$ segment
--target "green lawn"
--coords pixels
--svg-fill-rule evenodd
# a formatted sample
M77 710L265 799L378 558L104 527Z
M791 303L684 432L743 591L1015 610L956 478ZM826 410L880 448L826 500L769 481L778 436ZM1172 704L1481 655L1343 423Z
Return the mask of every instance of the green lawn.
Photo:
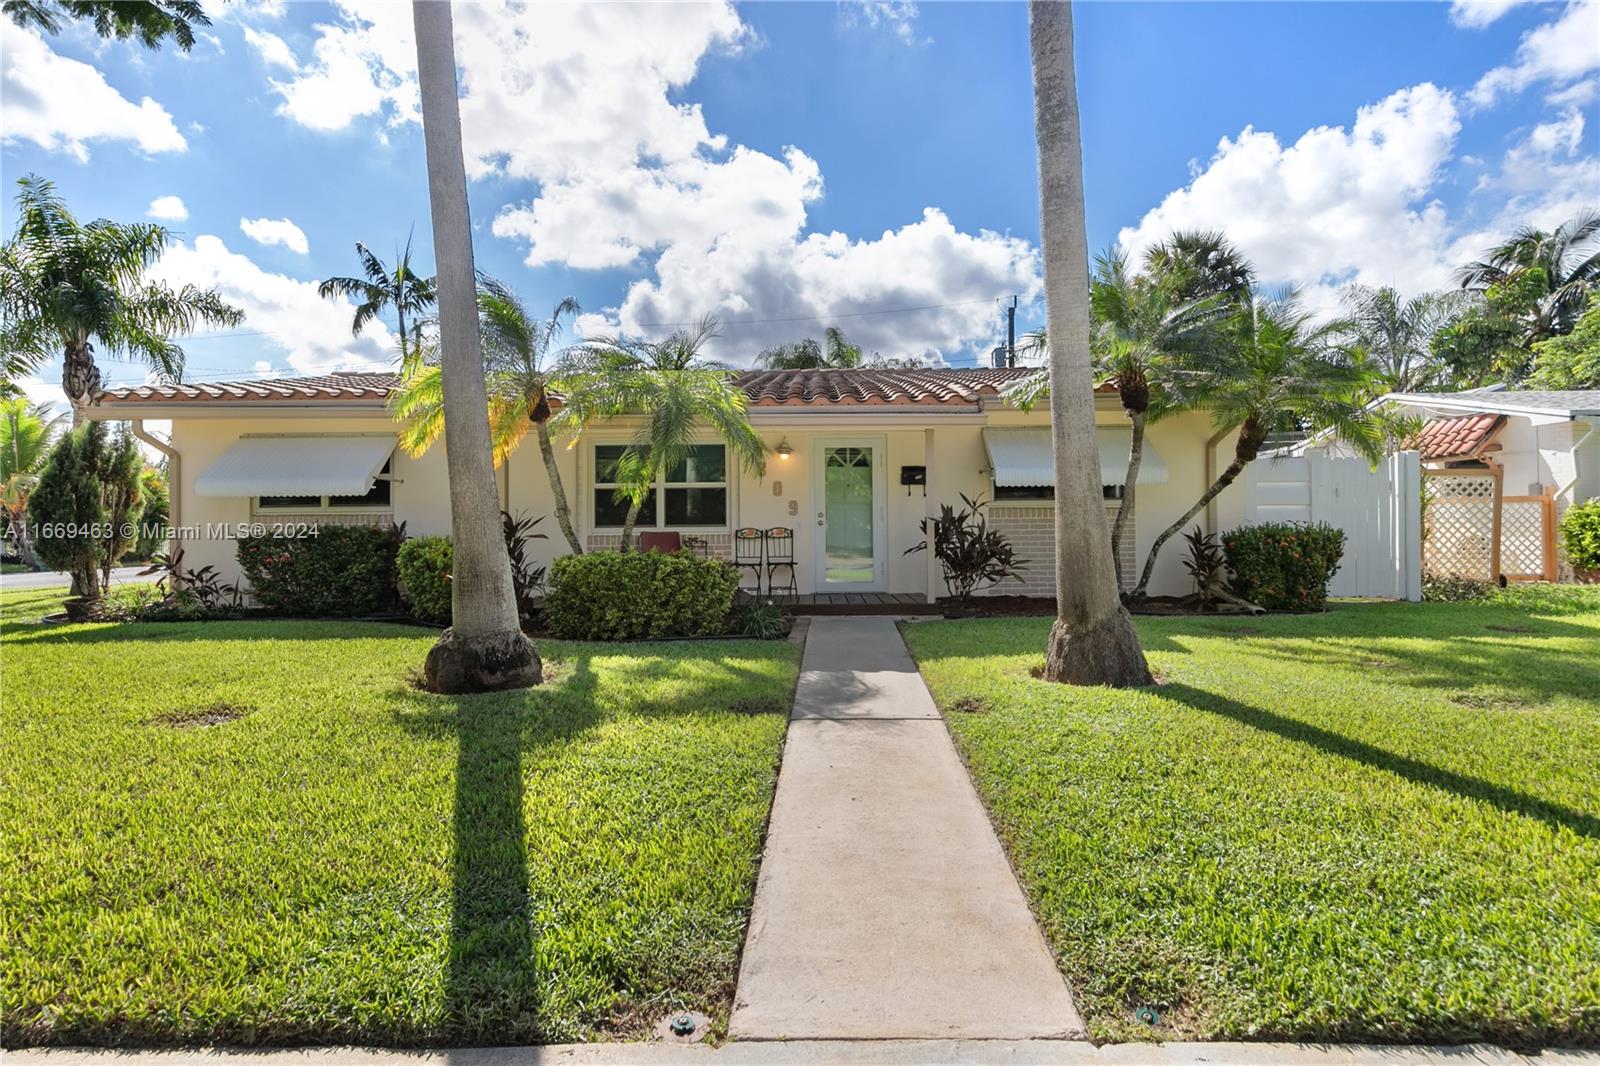
M1325 615L1247 619L1139 619L1139 630L1162 685L1150 690L1069 689L1038 680L1049 619L913 623L905 631L1096 1036L1458 1041L1488 1039L1519 1045L1600 1042L1600 595L1567 589L1559 602L1523 592L1494 605L1339 605ZM1146 1003L1162 1010L1154 1030L1134 1019Z
M59 592L3 594L0 823L7 855L0 881L0 983L5 1043L222 1042L520 1043L635 1034L680 1005L726 1018L797 667L797 648L785 643L732 642L610 646L544 642L551 682L531 692L451 699L417 692L405 681L437 634L413 628L370 624L264 622L53 627L15 621L50 609Z

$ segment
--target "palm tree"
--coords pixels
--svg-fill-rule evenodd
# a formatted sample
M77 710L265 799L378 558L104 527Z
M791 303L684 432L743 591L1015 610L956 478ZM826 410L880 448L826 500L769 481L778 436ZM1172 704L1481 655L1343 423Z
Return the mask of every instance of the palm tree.
M826 329L824 342L820 343L813 338L806 338L798 342L780 345L764 350L757 356L756 366L766 369L781 370L824 369L850 369L876 365L888 365L877 359L866 360L860 347L850 342L840 328L830 326Z
M190 51L195 41L193 26L210 26L211 22L199 0L3 0L0 10L22 28L35 27L46 33L57 34L63 17L92 20L96 31L100 37L123 39L136 38L148 48L156 49L165 38L172 37L183 51Z
M1600 212L1586 210L1549 232L1525 226L1507 240L1486 253L1482 260L1469 263L1456 273L1461 288L1486 294L1493 287L1521 280L1534 281L1532 306L1520 321L1523 347L1554 336L1569 333L1588 305L1592 293L1600 286Z
M1415 392L1433 389L1442 384L1449 369L1432 355L1431 344L1435 335L1454 321L1466 307L1461 293L1425 292L1406 300L1394 288L1351 285L1341 293L1351 328L1351 341L1373 370L1375 392Z
M559 427L576 432L596 421L626 415L643 415L643 424L623 456L618 473L619 495L630 500L621 535L621 550L628 551L640 509L664 471L684 461L700 426L709 425L727 445L737 462L747 470L761 471L768 447L749 421L746 393L734 383L734 371L703 358L700 351L716 334L716 318L706 317L692 330L679 330L658 343L616 338L597 339L575 354L561 378L569 387L555 421Z
M420 278L411 270L411 239L409 235L404 249L397 251L395 266L391 268L370 251L364 243L358 241L355 247L362 266L363 277L331 277L319 284L318 293L323 298L348 297L357 303L352 323L352 336L358 336L367 324L389 308L393 308L397 318L402 367L409 358L407 340L416 336L415 324L436 302L436 278ZM407 315L414 321L408 334Z
M0 252L0 348L5 349L7 367L32 369L64 350L63 385L77 425L101 389L101 376L94 358L96 343L104 354L141 361L166 383L181 380L184 352L170 337L203 326L234 326L243 320L243 311L224 302L217 292L187 285L174 289L145 277L170 242L169 232L159 225L114 223L103 219L83 225L72 215L49 181L30 175L18 180L16 232Z
M1255 277L1253 268L1243 254L1218 230L1179 230L1146 252L1146 270L1169 286L1175 298L1181 301L1201 299L1210 296L1223 296L1236 303L1247 301L1252 293Z
M1093 386L1090 350L1090 309L1080 130L1074 72L1072 7L1054 0L1034 0L1030 5L1030 31L1038 148L1044 278L1048 332L1054 343L1049 370L1055 481L1055 561L1058 613L1048 641L1045 676L1052 681L1125 687L1153 682L1130 617L1122 605L1110 554L1110 537L1104 518L1097 446L1094 433Z
M423 678L431 690L448 693L478 692L529 686L543 680L539 656L520 628L519 609L501 526L487 413L488 402L479 343L470 220L463 155L450 4L416 0L413 13L431 209L438 274L441 405L444 414L453 544L451 585L452 625L427 654Z
M1154 540L1131 597L1143 598L1161 548L1257 457L1269 433L1289 428L1332 432L1374 463L1384 455L1385 443L1392 434L1386 412L1363 403L1371 384L1371 369L1350 357L1338 342L1348 333L1349 324L1335 320L1318 324L1292 290L1273 299L1257 299L1235 311L1222 330L1224 341L1176 376L1176 387L1185 405L1210 407L1217 431L1238 430L1234 458L1193 505Z
M47 457L62 416L50 414L48 408L36 407L23 397L0 400L0 505L21 561L30 567L36 565L27 518L29 496Z
M557 386L551 375L552 342L560 334L562 318L580 311L577 302L569 297L560 301L547 320L538 321L505 283L483 275L478 283L479 326L487 392L491 441L497 466L516 450L532 426L551 486L558 523L574 554L582 554L582 545L573 525L570 505L556 460L549 429L552 414L551 391ZM438 439L444 428L441 374L436 345L425 344L389 402L396 418L407 422L399 441L410 454L421 455Z

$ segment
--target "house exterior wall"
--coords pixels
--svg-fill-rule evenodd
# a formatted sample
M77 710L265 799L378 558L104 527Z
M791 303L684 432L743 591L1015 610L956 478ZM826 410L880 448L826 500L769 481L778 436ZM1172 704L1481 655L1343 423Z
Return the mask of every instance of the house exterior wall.
M883 512L886 591L917 594L945 592L925 553L905 554L921 538L920 522L941 503L993 495L982 431L986 425L1048 427L1047 412L1026 414L1003 408L976 415L832 412L823 415L757 410L753 420L770 447L786 441L793 452L786 458L770 455L764 472L741 471L729 478L729 522L722 527L681 531L705 539L714 554L731 557L734 528L787 526L795 530L796 575L801 593L815 592L820 500L815 485L815 447L819 439L869 437L881 441L885 455ZM412 536L450 533L449 493L443 442L417 458L395 449L391 511L385 512L258 512L247 498L198 497L194 481L244 436L394 433L394 425L381 410L338 417L244 415L214 410L173 418L172 444L180 456L180 521L190 533L183 542L189 567L214 566L227 581L239 577L232 536L205 535L207 528L262 523L396 521ZM1132 584L1155 536L1198 498L1206 483L1205 445L1213 432L1205 415L1181 415L1151 426L1147 439L1165 460L1170 476L1165 484L1140 486L1133 534L1124 550L1125 584ZM548 538L534 543L532 553L541 565L568 551L554 517L553 495L535 439L530 435L497 473L504 503L511 512L546 516L538 528ZM1047 501L994 505L990 520L1009 535L1031 565L1023 585L1007 582L995 594L1053 595L1053 504ZM593 444L632 440L634 426L624 421L587 433L577 448L556 440L557 461L581 540L589 550L616 546L616 530L596 529L593 511ZM1164 549L1150 588L1156 594L1188 591L1179 537ZM928 491L899 484L904 466L928 467ZM1126 425L1119 409L1102 406L1095 419L1100 426ZM1219 464L1231 457L1231 441L1223 441ZM1114 516L1115 501L1106 501L1107 522Z

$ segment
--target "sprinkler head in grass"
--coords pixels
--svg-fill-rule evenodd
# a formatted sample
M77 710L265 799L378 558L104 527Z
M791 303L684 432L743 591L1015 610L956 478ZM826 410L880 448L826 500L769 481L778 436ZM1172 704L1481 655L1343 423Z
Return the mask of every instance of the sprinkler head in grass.
M681 1013L671 1018L670 1027L674 1035L681 1037L686 1037L692 1034L697 1026L693 1017L687 1013Z
M1150 1006L1141 1006L1136 1010L1135 1015L1137 1020L1149 1026L1154 1026L1159 1024L1160 1020L1160 1013L1157 1008Z
M656 1039L671 1043L693 1044L702 1041L710 1034L712 1018L702 1012L690 1010L680 1010L664 1017L655 1025L654 1032Z

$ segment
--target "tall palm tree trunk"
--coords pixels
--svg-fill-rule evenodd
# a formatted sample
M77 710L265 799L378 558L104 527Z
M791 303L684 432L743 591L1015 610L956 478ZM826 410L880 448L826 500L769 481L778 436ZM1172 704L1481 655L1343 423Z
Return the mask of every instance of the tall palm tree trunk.
M88 409L101 389L101 377L88 340L84 338L75 338L65 346L63 366L63 390L71 406L74 429L86 422Z
M510 565L503 537L488 425L486 388L479 351L478 314L449 3L415 0L413 12L438 283L442 385L453 538L452 625L427 654L424 677L431 690L449 693L478 692L535 685L542 680L541 662L531 642L522 634Z
M1135 514L1137 478L1141 467L1146 420L1145 412L1141 410L1128 410L1132 431L1129 455L1125 477L1123 495L1114 519L1111 532L1111 545L1119 593L1125 576L1122 571L1122 546L1128 521Z
M1110 556L1111 542L1105 519L1094 427L1093 387L1089 346L1090 310L1080 133L1075 81L1071 6L1054 0L1034 0L1030 5L1030 30L1035 96L1047 325L1053 348L1049 371L1056 492L1056 585L1058 612L1048 643L1045 676L1051 681L1119 686L1147 685L1153 682L1130 617L1122 605Z
M1233 482L1258 452L1265 435L1253 419L1248 419L1241 427L1234 459L1191 507L1156 538L1147 556L1137 585L1129 595L1133 600L1144 599L1158 555L1165 543L1186 525L1213 499Z
M553 494L555 512L558 524L574 554L583 554L583 549L573 524L570 505L558 467L546 420L535 419L535 434Z

